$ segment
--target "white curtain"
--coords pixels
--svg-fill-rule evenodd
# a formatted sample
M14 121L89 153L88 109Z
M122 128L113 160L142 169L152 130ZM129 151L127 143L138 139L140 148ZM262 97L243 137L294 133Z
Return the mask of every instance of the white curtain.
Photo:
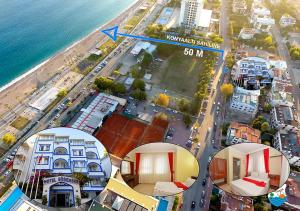
M121 174L130 174L131 172L130 166L130 162L123 160L121 164Z
M139 183L148 183L153 184L159 181L164 181L166 182L171 181L170 168L169 166L168 155L167 153L141 153L141 156L139 170Z
M249 172L254 172L263 173L267 172L265 171L264 160L263 150L253 153L252 152L249 156Z

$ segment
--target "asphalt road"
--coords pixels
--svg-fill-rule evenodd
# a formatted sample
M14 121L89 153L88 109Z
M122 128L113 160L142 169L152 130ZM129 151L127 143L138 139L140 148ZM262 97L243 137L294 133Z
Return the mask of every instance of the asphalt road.
M202 182L205 177L206 179L208 160L209 156L213 155L217 150L212 147L211 140L216 138L216 145L220 145L219 134L218 132L222 121L222 115L216 115L215 109L216 109L217 102L221 101L219 87L222 83L219 83L219 79L223 80L222 76L223 64L218 61L218 65L215 70L216 72L216 76L214 80L212 85L212 89L215 88L215 92L210 96L208 101L206 113L202 122L199 117L201 125L199 132L201 138L200 143L201 143L201 147L198 153L197 157L200 167L200 174L198 179L192 187L188 190L184 192L183 198L183 205L181 210L188 211L192 210L191 205L192 201L196 201L196 206L195 210L209 210L209 206L212 187L211 181L206 186L202 186ZM224 56L225 58L230 48L230 41L227 35L228 18L227 13L227 0L222 0L221 5L220 30L219 28L220 33L224 40L223 45L222 43L221 48L225 51ZM203 207L198 206L200 205L201 195L202 191L206 191L205 202ZM211 128L209 132L207 136L208 128ZM224 109L222 105L220 109ZM218 124L215 127L214 123ZM216 103L214 106L214 101Z

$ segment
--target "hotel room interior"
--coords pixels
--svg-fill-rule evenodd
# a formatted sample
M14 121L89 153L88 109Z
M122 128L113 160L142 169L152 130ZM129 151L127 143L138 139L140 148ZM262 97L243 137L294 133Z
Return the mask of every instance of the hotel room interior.
M133 150L127 154L121 164L121 173L124 181L132 188L138 192L152 196L165 196L177 194L189 188L195 181L199 173L199 167L198 162L190 152L179 146L166 143L153 143L149 144L143 145Z
M226 148L217 153L212 160L209 168L210 176L214 184L227 192L243 196L259 196L276 190L282 186L286 181L290 171L288 162L285 156L274 148L265 145L253 143L244 143L238 144Z

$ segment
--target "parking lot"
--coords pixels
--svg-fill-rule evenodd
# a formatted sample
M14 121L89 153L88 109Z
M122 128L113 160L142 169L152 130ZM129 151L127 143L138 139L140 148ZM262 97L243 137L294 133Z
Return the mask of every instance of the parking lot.
M128 103L128 104L124 111L127 113L137 117L143 119L144 121L151 122L154 116L158 113L165 113L168 117L169 125L169 129L166 136L166 142L171 143L178 144L182 146L186 147L187 141L189 140L191 133L191 127L187 128L184 124L182 120L182 114L179 112L171 109L158 106L148 102L138 102L134 100L130 99L129 98Z

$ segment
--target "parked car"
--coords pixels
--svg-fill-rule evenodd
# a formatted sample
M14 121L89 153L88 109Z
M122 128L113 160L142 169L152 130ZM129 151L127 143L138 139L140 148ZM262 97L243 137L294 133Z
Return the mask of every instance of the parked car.
M199 205L201 207L205 206L204 205L204 201L205 200L201 199Z
M205 191L203 190L201 194L201 198L205 198Z

